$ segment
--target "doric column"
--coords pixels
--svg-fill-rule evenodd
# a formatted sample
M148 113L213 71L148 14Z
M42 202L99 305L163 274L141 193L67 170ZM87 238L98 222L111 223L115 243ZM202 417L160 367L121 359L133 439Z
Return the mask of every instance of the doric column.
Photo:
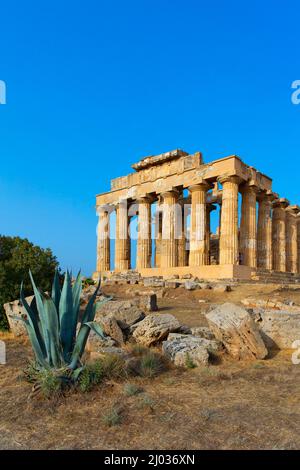
M99 273L110 270L110 248L109 225L109 211L105 208L98 208L99 221L98 225L97 248L97 272Z
M162 218L162 232L161 257L161 267L173 267L177 266L178 254L177 247L176 230L178 211L177 203L178 199L178 192L174 190L175 191L169 191L162 194L163 201L162 210L163 211Z
M188 187L191 194L191 213L190 236L190 245L189 266L199 266L207 264L208 252L208 245L206 224L207 222L206 209L206 205L207 190L211 187L207 182L205 182Z
M127 201L122 201L117 205L116 210L116 231L115 254L115 269L118 271L125 271L130 269L130 249L129 226L129 221L128 212Z
M298 256L297 235L297 215L299 212L299 207L296 205L286 207L286 268L287 272L297 273L298 267Z
M206 232L207 250L207 255L206 264L209 265L210 263L210 240L211 230L210 215L212 211L216 210L216 206L212 204L207 204L206 209Z
M137 255L137 260L136 264L137 270L151 267L151 251L152 246L151 233L151 199L148 197L143 197L138 200L138 232Z
M223 185L222 196L222 209L220 233L219 256L219 264L221 265L228 264L235 265L239 264L238 230L238 191L241 180L238 176L224 176L217 179Z
M186 199L182 196L181 196L178 202L179 206L181 210L180 219L181 217L181 224L179 221L180 236L179 234L178 243L178 266L186 266L186 257L187 259L186 250L186 244L185 223L185 201Z
M266 191L268 192L263 192L258 195L259 206L258 213L257 238L257 267L265 269L272 270L272 219L271 215L272 207L272 202L274 198L272 191Z
M297 222L297 273L299 273L300 275L300 213L299 213L296 218Z
M242 264L248 266L252 267L256 267L257 263L257 251L256 228L256 204L257 186L251 186L246 183L240 186L240 190L242 197L241 223L240 230L240 251L242 258Z
M161 203L161 199L159 196L159 200L158 200L156 205L155 220L155 267L160 267L161 263L161 253L162 231L162 218Z
M290 204L285 198L280 198L273 202L272 230L273 264L273 270L277 271L286 272L286 215L285 208Z

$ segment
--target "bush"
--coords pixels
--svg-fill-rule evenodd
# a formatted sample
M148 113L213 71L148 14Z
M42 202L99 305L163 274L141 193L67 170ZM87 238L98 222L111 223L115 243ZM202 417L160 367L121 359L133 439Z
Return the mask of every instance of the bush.
M82 392L90 391L93 386L99 384L103 381L104 375L104 370L102 360L98 360L94 362L86 365L79 377L79 387Z
M107 412L103 414L102 419L103 423L106 425L110 427L113 426L120 424L122 420L122 416L121 412L119 408L115 406L112 406Z
M58 261L50 249L43 249L30 243L27 239L22 239L18 237L14 237L0 236L0 329L8 329L8 324L4 312L3 304L19 299L21 281L24 281L24 292L26 297L33 294L28 273L30 268L39 286L44 292L49 291L55 271L58 266Z
M130 397L138 394L142 392L142 389L136 385L131 383L128 383L124 385L124 389L123 390L125 395Z
M151 378L161 373L164 368L164 364L161 356L151 351L149 351L141 357L140 364L140 375L144 377L148 377Z

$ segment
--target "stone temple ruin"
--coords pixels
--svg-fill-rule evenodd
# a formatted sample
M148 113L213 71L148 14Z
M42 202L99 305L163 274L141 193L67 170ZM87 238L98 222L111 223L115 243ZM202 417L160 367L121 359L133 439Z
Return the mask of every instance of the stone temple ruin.
M175 150L163 154L144 158L132 166L136 172L111 180L111 191L97 195L96 201L97 211L99 216L97 254L97 269L93 277L112 275L110 253L110 214L116 210L115 264L114 271L119 273L130 270L130 237L128 227L132 216L138 215L138 231L136 269L143 277L162 276L166 278L176 275L182 276L189 274L205 279L266 279L270 277L274 280L300 280L300 208L272 191L272 179L245 163L236 154L204 164L200 151L191 155L181 150ZM219 227L216 234L211 233L210 225L211 211L219 209ZM152 203L157 208L153 217Z

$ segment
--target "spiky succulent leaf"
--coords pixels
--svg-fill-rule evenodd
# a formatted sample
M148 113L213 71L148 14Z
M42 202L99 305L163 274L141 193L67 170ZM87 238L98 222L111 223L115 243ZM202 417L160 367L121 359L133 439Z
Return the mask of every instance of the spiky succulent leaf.
M52 288L52 298L56 307L57 313L59 312L59 306L61 294L61 290L59 277L58 270L56 269L53 283Z
M49 343L48 332L49 328L47 322L47 317L45 313L44 308L42 296L41 292L38 290L35 284L31 271L29 271L29 273L34 292L37 308L39 315L44 342L47 356L48 360L50 358L50 354Z
M28 316L28 320L36 335L36 338L40 346L40 348L44 357L46 357L47 356L46 349L42 334L41 325L38 312L36 306L36 302L35 304L32 300L30 307L26 300L24 293L23 282L22 282L20 290L20 299L22 304L26 311Z
M34 354L37 362L40 367L48 369L49 365L47 361L41 348L34 329L31 324L29 320L23 317L18 316L14 315L9 316L16 320L21 321L24 323L28 334L29 339L31 343Z
M73 296L72 292L71 279L68 271L65 276L64 282L59 305L60 334L60 337L65 361L68 362L72 351L75 338L74 330L76 334L77 317L73 309Z
M76 316L76 323L78 322L78 318L80 306L80 301L82 290L82 281L81 272L79 271L75 282L72 289L73 295L73 305L74 313Z
M60 341L59 327L58 314L53 300L43 295L43 301L45 313L47 317L47 322L49 327L48 332L49 343L50 355L50 364L56 368L60 368L64 362L63 352Z

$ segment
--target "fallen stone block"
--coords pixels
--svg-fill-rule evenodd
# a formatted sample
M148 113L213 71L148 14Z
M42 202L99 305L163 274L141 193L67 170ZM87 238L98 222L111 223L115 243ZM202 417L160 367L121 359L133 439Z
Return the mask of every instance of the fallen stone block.
M165 339L171 331L172 332L176 331L180 328L180 324L178 321L173 315L169 314L149 314L144 320L140 321L137 327L133 332L133 336L137 342L142 344L146 346L151 346L156 344Z
M18 337L27 336L26 328L23 321L12 318L13 315L19 318L23 315L27 316L26 311L19 300L15 300L15 301L4 304L4 309L9 325L10 329L14 336ZM30 306L31 302L34 300L34 296L30 296L25 299Z
M192 362L196 366L207 365L209 360L209 349L208 340L201 338L188 335L174 334L170 334L167 340L163 342L162 346L162 350L165 356L170 360L177 366L188 367L188 364Z
M291 349L293 342L300 339L300 313L289 312L272 310L272 311L260 309L254 313L253 317L261 333L263 340L268 348Z
M260 333L257 325L249 313L244 308L232 303L225 303L211 310L206 316L210 329L218 340L222 342L230 355L237 359L264 359L268 353Z

